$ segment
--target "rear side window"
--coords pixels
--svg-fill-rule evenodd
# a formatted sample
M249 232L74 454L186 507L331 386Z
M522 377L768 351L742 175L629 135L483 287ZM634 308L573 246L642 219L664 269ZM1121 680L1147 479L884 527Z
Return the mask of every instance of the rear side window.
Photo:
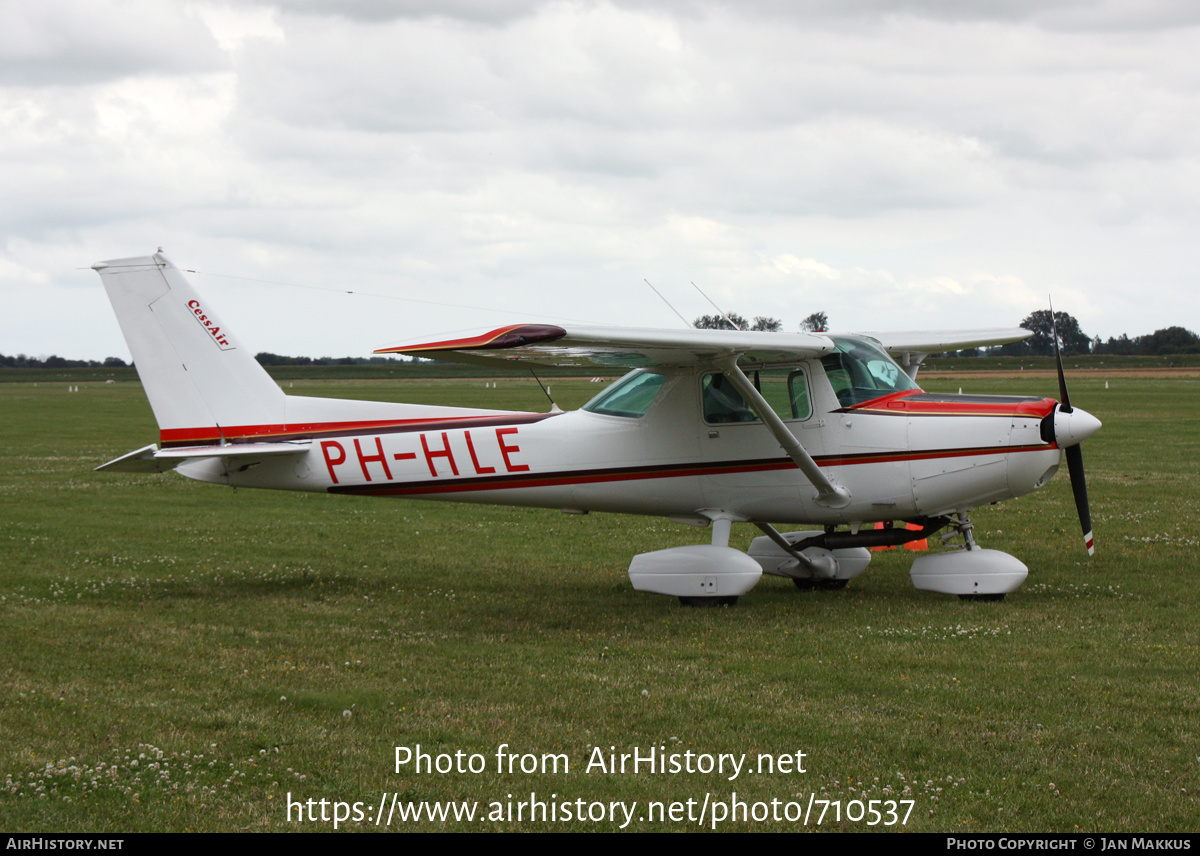
M582 409L589 412L605 415L632 418L639 418L646 413L661 389L665 379L663 375L651 372L638 371L624 377L615 384L592 399Z

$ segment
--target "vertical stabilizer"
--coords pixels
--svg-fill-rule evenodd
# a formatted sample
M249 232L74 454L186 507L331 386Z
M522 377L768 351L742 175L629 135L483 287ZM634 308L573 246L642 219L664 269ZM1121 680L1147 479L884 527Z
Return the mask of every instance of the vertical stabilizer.
M195 292L182 273L161 252L152 256L99 262L92 266L101 276L158 423L163 446L221 442L231 428L239 435L267 433L270 427L285 422L285 394L212 311L212 307Z

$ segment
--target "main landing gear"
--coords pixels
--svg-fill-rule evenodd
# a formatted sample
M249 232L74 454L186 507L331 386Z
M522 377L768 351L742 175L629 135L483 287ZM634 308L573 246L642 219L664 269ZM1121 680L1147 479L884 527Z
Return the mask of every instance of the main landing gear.
M953 595L969 601L998 601L1023 583L1029 572L1024 564L1006 552L978 547L974 539L972 524L965 511L942 517L921 519L918 529L893 529L854 531L809 531L780 533L768 524L755 523L766 534L753 540L747 554L727 546L732 522L746 520L724 512L704 513L712 523L712 544L670 548L635 556L629 567L630 580L636 590L675 596L686 606L729 606L755 586L763 573L791 578L798 589L808 591L837 591L865 570L871 559L870 546L897 546L908 541L926 538L949 525L951 531L941 536L944 543L961 538L957 549L919 556L913 563L910 574L915 589Z

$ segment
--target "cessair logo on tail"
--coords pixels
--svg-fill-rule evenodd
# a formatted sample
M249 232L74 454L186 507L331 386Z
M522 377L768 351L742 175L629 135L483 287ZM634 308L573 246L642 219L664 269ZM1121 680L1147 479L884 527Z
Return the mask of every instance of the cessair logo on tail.
M235 348L222 332L220 327L206 314L198 300L192 299L187 304L196 319L211 337L221 350L227 350Z

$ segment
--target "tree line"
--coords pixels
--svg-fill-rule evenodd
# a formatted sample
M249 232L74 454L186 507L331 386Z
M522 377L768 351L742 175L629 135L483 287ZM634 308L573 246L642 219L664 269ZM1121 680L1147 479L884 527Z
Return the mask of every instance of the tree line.
M1104 340L1086 335L1073 315L1061 311L1052 313L1049 309L1035 311L1022 320L1018 326L1031 331L1034 335L1023 341L1001 346L957 352L958 356L1052 356L1055 352L1053 335L1056 331L1062 353L1069 356L1086 354L1107 355L1146 355L1150 356L1200 353L1200 338L1196 333L1179 326L1164 328L1147 335L1131 338L1126 334ZM734 312L726 315L702 315L693 320L693 327L700 329L732 329L779 332L785 328L781 319L755 315L752 322ZM798 325L801 331L820 332L830 329L826 312L814 312Z
M1196 333L1179 326L1164 328L1147 335L1130 338L1127 334L1103 340L1099 336L1090 337L1082 331L1077 320L1066 312L1054 312L1052 319L1050 310L1039 310L1024 318L1019 326L1033 332L1033 336L1022 342L1008 344L995 349L985 349L992 353L1015 356L1054 355L1054 331L1056 330L1063 355L1133 355L1150 356L1200 353L1200 338Z
M1099 336L1090 337L1082 331L1076 318L1065 312L1054 312L1052 320L1050 310L1038 310L1023 319L1019 326L1032 332L1033 336L1024 341L996 347L957 352L958 356L1052 356L1054 352L1054 334L1055 328L1063 355L1131 355L1152 356L1200 353L1200 336L1181 326L1167 327L1146 335L1131 338L1127 334L1102 340ZM20 354L13 356L0 355L0 368L120 368L129 365L123 360L114 356L101 360L71 360L53 355L41 358ZM294 357L260 351L255 358L262 366L329 366L403 363L409 360L392 357ZM785 329L782 320L768 316L754 316L751 321L736 312L725 315L703 315L693 320L695 329L736 329L754 331L781 332ZM801 331L822 332L830 329L827 313L820 311L809 315L798 325Z
M126 362L116 357L109 357L102 361L90 360L72 360L52 355L43 359L20 354L13 356L0 355L0 368L47 368L52 369L75 368L118 368L128 366Z
M117 357L108 357L102 361L92 360L72 360L53 355L43 358L32 357L24 354L9 356L0 353L0 368L42 368L53 369L76 368L122 368L132 365ZM326 356L320 358L283 356L267 352L259 352L255 358L262 366L332 366L347 365L392 364L407 362L406 358L382 357L344 357L338 358Z

